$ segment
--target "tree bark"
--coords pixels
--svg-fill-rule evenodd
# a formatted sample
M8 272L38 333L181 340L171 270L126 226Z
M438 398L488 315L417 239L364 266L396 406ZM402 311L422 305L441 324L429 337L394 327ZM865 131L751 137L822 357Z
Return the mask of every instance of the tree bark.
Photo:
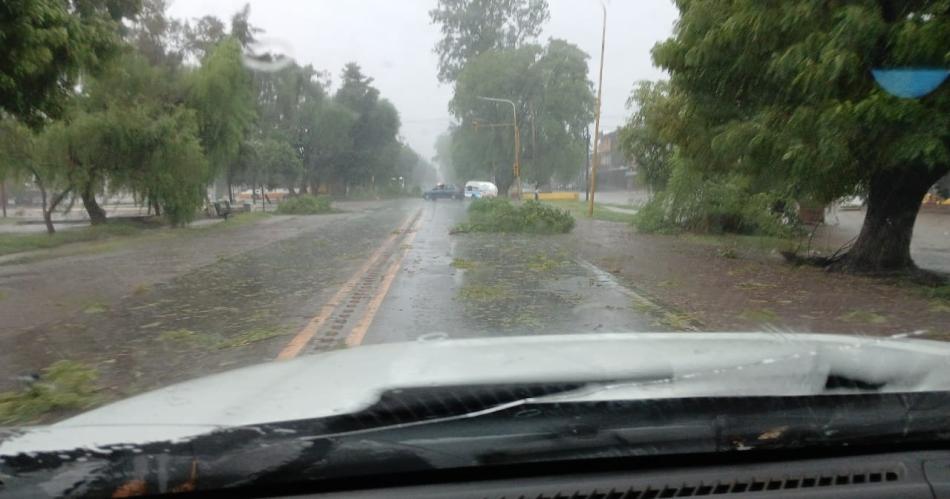
M83 189L81 196L85 210L89 216L92 225L98 225L106 223L107 219L105 210L99 205L95 198L95 192L93 186L93 182L87 182Z
M229 203L233 205L234 204L234 200L232 180L232 173L229 168L226 175L226 179Z
M48 206L47 205L47 193L44 187L38 183L41 190L41 194L43 205L42 209L44 221L48 234L55 234L55 228L52 221L52 214L60 203L69 195L71 188L67 189L53 197Z
M932 169L920 166L880 172L871 177L867 202L867 213L860 233L853 246L836 266L842 270L857 273L892 272L913 270L917 268L910 254L910 247L914 226L923 198L931 186L948 171L948 167Z

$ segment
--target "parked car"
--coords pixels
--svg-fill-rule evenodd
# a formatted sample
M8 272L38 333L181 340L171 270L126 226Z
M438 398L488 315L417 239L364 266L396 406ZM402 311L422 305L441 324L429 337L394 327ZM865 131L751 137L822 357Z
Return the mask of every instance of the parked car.
M460 200L464 198L462 191L452 184L437 184L434 188L423 193L423 199L427 200L450 199Z
M491 182L483 181L468 181L465 186L464 196L467 198L471 198L476 199L484 197L497 197L498 193L498 189L496 185Z
M843 198L838 201L838 209L845 211L852 210L859 210L863 208L865 204L865 200L860 196L849 196L844 198Z

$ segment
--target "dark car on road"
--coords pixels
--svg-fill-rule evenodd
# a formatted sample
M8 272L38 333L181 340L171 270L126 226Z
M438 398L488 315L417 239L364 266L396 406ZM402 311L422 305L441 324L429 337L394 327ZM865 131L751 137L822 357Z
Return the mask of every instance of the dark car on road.
M432 189L424 192L423 195L424 200L451 199L460 200L464 198L464 194L460 188L452 184L439 184Z

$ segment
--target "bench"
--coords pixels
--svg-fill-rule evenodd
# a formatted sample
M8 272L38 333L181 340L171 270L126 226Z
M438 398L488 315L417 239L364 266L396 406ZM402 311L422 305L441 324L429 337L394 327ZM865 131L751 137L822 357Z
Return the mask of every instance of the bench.
M222 201L217 201L213 203L214 208L217 216L224 218L226 221L232 214L247 211L243 208L234 208L227 199Z

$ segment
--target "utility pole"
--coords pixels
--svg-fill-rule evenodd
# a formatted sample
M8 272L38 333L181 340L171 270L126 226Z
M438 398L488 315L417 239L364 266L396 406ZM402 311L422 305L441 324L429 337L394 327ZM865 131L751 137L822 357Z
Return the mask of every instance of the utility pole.
M591 141L590 132L588 128L585 128L586 150L586 157L584 174L585 186L585 201L589 201L590 195L590 178L591 156L591 149L590 151Z
M600 122L602 91L602 84L604 61L605 43L607 14L606 5L601 1L603 13L602 42L601 51L595 114L595 126L593 152L593 156L591 168L588 204L588 217L592 217L593 215L599 157L598 151L600 134Z
M516 188L516 198L520 200L522 196L522 188L520 170L520 130L518 126L516 104L512 101L507 99L478 96L478 99L487 101L511 104L513 112L513 119L512 124L514 131L514 158L513 171Z

